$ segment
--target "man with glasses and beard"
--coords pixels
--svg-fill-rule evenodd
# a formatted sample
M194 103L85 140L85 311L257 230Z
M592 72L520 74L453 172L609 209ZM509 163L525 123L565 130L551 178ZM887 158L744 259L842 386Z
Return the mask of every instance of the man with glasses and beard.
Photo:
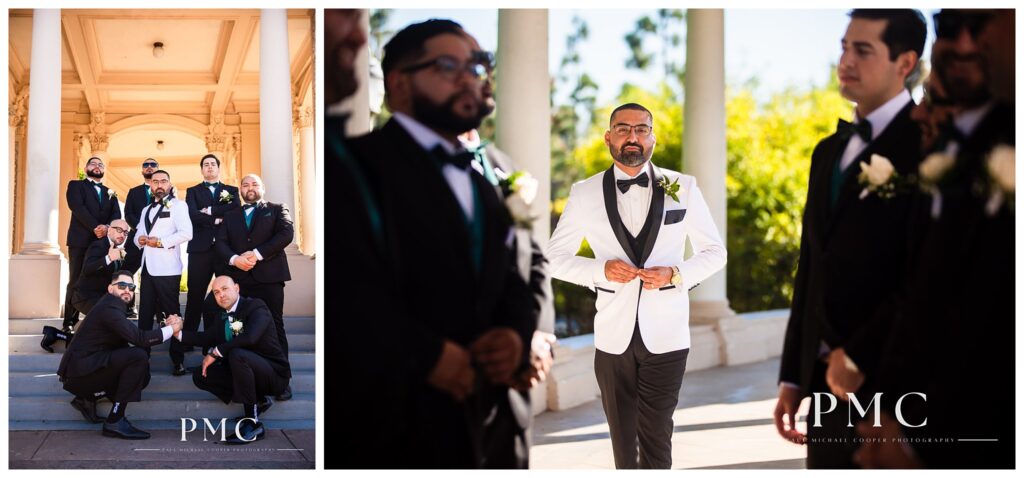
M513 222L498 192L471 164L474 155L460 146L457 136L478 126L489 111L481 89L490 80L491 54L479 50L459 25L447 20L432 20L408 26L393 37L385 47L382 68L385 78L386 102L394 117L382 128L348 143L375 196L398 215L382 223L389 259L396 264L395 282L405 309L414 312L413 320L394 324L410 329L396 348L408 350L409 406L388 413L407 414L407 431L400 451L409 466L427 468L469 468L489 466L489 454L483 450L486 417L506 398L518 372L528 366L528 348L536 326L532 295L515 262Z
M154 321L154 316L159 313L165 316L176 315L180 308L178 300L182 270L181 252L179 246L192 238L193 230L186 203L176 198L171 194L172 186L169 173L163 170L156 170L152 176L152 186L153 202L142 210L140 220L136 228L138 232L135 238L135 244L143 250L142 261L141 285L145 292L141 299L138 324L143 331L151 331ZM183 368L182 363L173 363L172 372L180 372Z
M725 266L727 252L694 177L657 167L650 161L656 143L651 112L640 104L628 103L613 109L604 138L614 164L607 170L574 185L548 246L552 277L597 291L594 339L596 350L594 366L609 427L616 469L671 468L672 460L673 413L677 404L690 347L688 291ZM595 258L576 256L584 238L590 244ZM692 243L693 255L684 261L685 241Z
M941 123L939 136L921 167L923 190L916 198L909 233L913 250L893 317L897 322L887 346L882 377L886 393L898 397L908 393L923 393L927 398L909 397L899 411L901 422L894 419L895 410L888 410L878 428L862 422L856 431L867 439L857 454L860 465L870 468L1015 468L1015 429L1014 371L1015 353L1015 216L1011 200L1014 194L1015 130L1012 41L1002 44L994 38L1013 39L1014 10L943 10L934 16L936 37L932 50L933 69L930 83L941 87L942 96L930 90L929 99L942 102L951 113L949 121Z
M168 317L165 326L158 330L141 330L126 317L126 305L132 301L136 287L130 272L121 270L113 274L104 296L97 301L62 358L57 374L65 389L76 397L70 404L91 424L103 421L102 432L104 436L126 439L148 439L150 434L134 427L125 417L127 403L141 401L141 392L149 384L150 378L148 348L166 341L181 329L182 320L176 314ZM96 400L107 397L113 404L105 422L96 414Z
M64 309L63 333L71 334L79 318L79 312L73 305L73 291L82 268L86 251L90 245L106 236L108 224L115 219L121 219L121 211L116 194L102 183L105 171L105 167L101 158L91 156L85 166L85 179L69 181L66 193L66 200L71 213L71 218L66 239L69 255L69 271L70 279L67 285Z

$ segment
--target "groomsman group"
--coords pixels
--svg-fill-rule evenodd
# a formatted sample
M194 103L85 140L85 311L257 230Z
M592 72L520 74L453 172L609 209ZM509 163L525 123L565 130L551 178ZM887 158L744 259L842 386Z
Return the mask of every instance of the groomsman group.
M924 102L915 105L909 91L925 45L926 23L918 10L853 10L842 44L838 73L841 94L856 104L853 123L840 120L836 132L819 143L813 153L793 303L782 356L775 424L783 438L806 445L808 468L848 468L855 467L1014 468L1014 424L1014 130L1014 12L1010 10L943 10L933 16L936 35ZM804 397L812 397L805 434L797 429L796 416Z
M264 438L265 430L258 417L273 404L270 395L282 401L291 398L287 340L283 321L284 287L290 276L284 249L293 240L294 230L287 206L263 201L264 187L259 175L244 175L239 188L220 182L220 159L210 153L199 160L204 181L188 189L183 200L178 197L169 173L150 157L141 164L144 183L131 189L126 197L123 220L118 196L102 183L105 166L98 156L86 161L86 178L69 182L66 199L73 214L67 237L71 269L62 330L46 326L41 346L51 353L57 339L68 342L58 373L65 389L76 396L71 405L92 423L103 421L103 435L131 439L149 438L149 434L132 426L123 415L128 402L138 402L150 379L150 347L169 340L173 376L187 375L183 357L194 346L202 347L203 365L192 371L194 384L226 402L243 404L245 418L227 444L245 444ZM188 290L184 320L179 315L179 286L183 269L181 249L188 242ZM136 288L133 276L140 271L141 300L138 309L138 326L130 321ZM97 399L108 398L113 406L105 421L96 414ZM198 333L201 318L204 332Z

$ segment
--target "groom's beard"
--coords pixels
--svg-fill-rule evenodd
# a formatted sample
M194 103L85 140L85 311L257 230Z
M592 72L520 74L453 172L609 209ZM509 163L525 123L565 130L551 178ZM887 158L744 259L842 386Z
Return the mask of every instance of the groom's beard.
M98 179L102 179L105 173L101 170L98 171L94 170L88 170L87 169L86 174L88 177Z
M432 103L428 98L414 91L412 97L412 111L416 120L427 126L441 131L458 134L477 128L489 112L486 101L480 99L476 101L476 113L468 117L459 116L455 111L455 104L463 94L472 94L465 91L453 94L448 100L441 104Z
M145 180L149 180L152 179L153 174L155 174L155 172L153 173L142 173L143 176Z
M637 143L626 143L621 147L617 153L613 150L611 152L614 159L619 162L628 167L635 167L641 165L648 159L643 146ZM628 146L633 146L638 148L638 151L633 152L633 151L628 152L624 150Z

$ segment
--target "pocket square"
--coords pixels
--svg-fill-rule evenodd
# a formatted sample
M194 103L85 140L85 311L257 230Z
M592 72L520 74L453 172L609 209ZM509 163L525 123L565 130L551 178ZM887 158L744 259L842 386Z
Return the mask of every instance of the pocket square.
M169 218L171 217L171 213L169 211L159 212L158 218Z
M686 213L686 209L681 209L677 210L670 210L666 211L665 215L664 224L667 225L674 224L682 221Z

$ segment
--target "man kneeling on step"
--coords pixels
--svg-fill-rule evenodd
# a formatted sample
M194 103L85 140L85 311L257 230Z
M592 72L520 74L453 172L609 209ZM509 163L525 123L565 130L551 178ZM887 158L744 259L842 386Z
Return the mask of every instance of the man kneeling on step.
M150 383L150 373L148 348L166 341L176 332L181 331L182 319L176 315L168 316L162 329L143 331L127 318L127 306L133 302L135 286L131 272L122 270L113 274L106 294L95 303L85 320L79 324L75 340L70 343L59 364L58 375L65 389L76 396L70 404L90 422L97 423L103 420L96 414L96 400L107 397L113 404L102 428L103 435L126 439L148 439L150 434L134 427L124 416L127 403L141 401L141 392Z
M230 445L248 444L264 438L265 430L259 416L274 403L267 396L281 394L288 387L291 376L290 365L278 339L273 317L266 304L260 299L240 297L238 284L228 275L220 275L213 282L211 291L218 307L207 310L203 314L217 314L210 326L202 332L182 331L174 335L182 344L210 348L209 353L204 358L201 369L194 370L193 379L197 387L210 392L226 404L232 401L243 405L244 415L235 433L224 442Z

